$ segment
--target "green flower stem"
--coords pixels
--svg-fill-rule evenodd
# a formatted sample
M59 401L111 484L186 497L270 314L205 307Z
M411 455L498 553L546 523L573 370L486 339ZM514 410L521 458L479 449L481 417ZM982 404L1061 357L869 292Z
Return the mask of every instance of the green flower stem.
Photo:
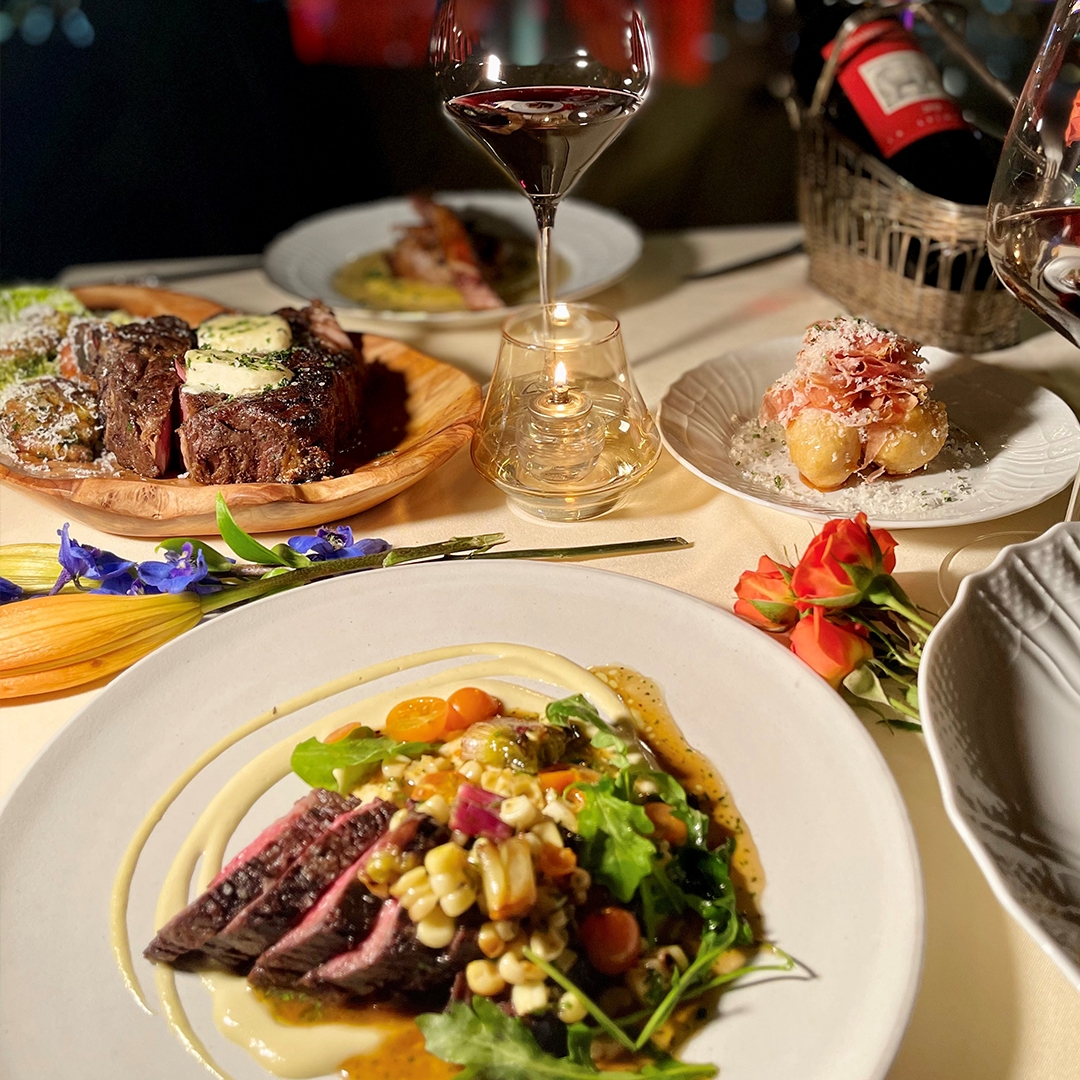
M628 1050L634 1051L638 1049L632 1039L595 1003L579 988L550 963L542 959L527 946L522 951L523 956L538 967L561 988L577 997L581 1004L605 1032Z
M283 574L236 587L230 587L203 597L201 603L203 612L208 613L313 581L357 571L487 548L496 543L504 542L504 534L498 533L462 538L455 538L441 543L408 548L393 549L389 552L346 559L329 560L293 570Z
M896 711L920 723L921 728L921 717L918 711L913 709L900 699L889 696L888 699L889 705Z
M661 552L692 547L692 542L680 537L668 537L659 539L559 548L547 548L483 551L452 557L463 559L522 559L529 558L559 561L581 560L638 553Z

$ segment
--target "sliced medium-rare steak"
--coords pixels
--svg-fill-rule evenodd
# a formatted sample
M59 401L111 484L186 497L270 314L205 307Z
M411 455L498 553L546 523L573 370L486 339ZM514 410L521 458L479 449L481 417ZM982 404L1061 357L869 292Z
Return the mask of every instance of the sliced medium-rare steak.
M203 945L202 951L219 964L237 970L246 970L256 957L278 941L315 905L326 890L386 832L395 807L381 799L341 814L324 833L311 843L268 890L244 908L212 939Z
M317 302L302 310L284 309L278 312L289 323L294 345L280 360L292 373L291 381L275 388L225 399L213 394L182 394L184 419L179 430L182 454L190 477L200 483L274 482L298 483L333 475L335 458L359 441L362 427L364 391L369 372L366 364L327 307Z
M146 477L161 477L168 467L173 426L172 414L177 391L181 383L175 364L195 343L195 335L183 320L170 316L163 316L119 326L103 322L88 323L81 344L80 368L88 381L98 389L104 426L104 444L115 456L119 465Z
M424 852L449 840L449 831L428 816L414 813L388 832L340 876L298 925L262 954L249 974L249 981L259 987L292 988L309 971L340 953L353 949L368 936L377 918L383 901L370 891L364 879L364 871L372 857L392 851L407 856L410 852L422 859Z
M336 818L357 805L356 801L327 790L315 789L295 804L290 812L272 824L225 866L206 891L162 927L143 954L152 961L173 962L185 954L199 950L203 944L226 926L239 911L266 891L286 870L312 841L325 832Z
M370 934L358 948L335 957L307 974L300 982L300 987L316 994L330 994L342 990L355 997L364 997L381 990L400 992L424 991L448 984L473 960L481 957L475 927L460 926L448 948L436 950L418 942L415 927L405 909L395 899L386 900Z

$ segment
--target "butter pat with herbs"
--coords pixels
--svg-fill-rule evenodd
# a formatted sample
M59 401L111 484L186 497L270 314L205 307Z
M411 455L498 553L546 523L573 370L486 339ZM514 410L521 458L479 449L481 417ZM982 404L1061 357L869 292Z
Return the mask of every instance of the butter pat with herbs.
M236 353L268 353L288 349L292 343L292 336L289 324L279 315L261 315L224 313L205 320L196 328L199 349L226 351Z
M182 390L187 393L219 393L232 397L258 394L284 385L292 379L293 373L285 364L289 353L281 351L266 354L244 353L200 348L185 352L186 379Z

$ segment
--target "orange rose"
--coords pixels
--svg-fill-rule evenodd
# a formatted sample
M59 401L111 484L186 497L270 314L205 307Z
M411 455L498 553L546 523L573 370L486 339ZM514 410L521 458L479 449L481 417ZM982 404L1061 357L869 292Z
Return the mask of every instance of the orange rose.
M735 589L737 600L734 606L734 613L765 630L777 632L789 629L798 621L799 613L790 584L793 568L776 563L767 556L761 556L756 571L745 571L741 575Z
M887 531L869 529L865 513L859 512L854 519L834 519L827 522L821 532L811 542L792 574L791 588L799 600L830 607L846 607L861 602L876 578L894 570L896 541Z
M791 633L790 646L794 653L827 681L837 690L845 677L874 655L871 645L858 631L854 624L840 625L827 619L821 607L815 606L808 616L800 620Z

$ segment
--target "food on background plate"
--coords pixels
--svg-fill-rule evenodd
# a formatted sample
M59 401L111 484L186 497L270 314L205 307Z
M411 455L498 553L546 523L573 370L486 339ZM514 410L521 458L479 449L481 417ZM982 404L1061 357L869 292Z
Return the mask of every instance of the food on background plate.
M126 470L154 480L182 470L197 484L256 482L300 483L348 472L366 437L365 393L375 373L328 308L316 301L304 309L284 309L272 315L222 314L208 318L193 330L183 319L166 315L138 320L117 312L95 315L61 290L0 290L0 311L15 310L19 331L7 334L25 353L17 365L12 360L10 385L0 395L0 445L27 467L45 467L57 463L97 468L104 473ZM387 412L399 417L404 411L404 384L394 390L401 401ZM378 378L381 393L387 393L394 379ZM30 420L36 420L38 431L28 431Z
M795 367L766 390L758 419L762 426L774 421L782 424L789 453L805 484L826 491L839 488L858 472L868 481L886 475L907 475L931 462L945 445L949 429L944 403L932 399L918 344L858 318L840 317L808 327Z
M578 691L557 701L501 677L461 681L467 667L341 710L266 752L232 780L199 821L171 870L157 910L172 913L144 952L154 962L205 971L221 1032L297 1077L344 1069L347 1076L449 1077L438 1061L482 1067L541 1065L545 1075L588 1076L596 1064L625 1077L641 1070L706 1078L714 1067L679 1065L669 1054L712 1014L718 988L743 973L759 942L756 900L763 883L752 841L716 771L686 744L649 679L622 668L583 669L549 653L518 646L462 646L397 660L394 670L486 651L502 658L471 670L556 683ZM312 789L225 866L189 904L186 884L202 851L222 844L245 811L275 780L269 761L287 763ZM308 1025L311 1040L280 1042L281 1023ZM328 1037L345 1021L355 1026L350 1048ZM416 1071L393 1068L394 1054L407 1045ZM139 848L122 867L117 887L124 895ZM190 1038L182 1008L173 1025L182 1039ZM341 690L333 684L304 698L306 703Z
M368 253L341 268L334 277L334 287L340 294L372 309L433 312L493 310L517 301L524 289L535 282L535 264L531 239L509 224L482 213L466 210L459 213L426 197L417 196L412 201L422 223L402 226L400 238L390 250Z

